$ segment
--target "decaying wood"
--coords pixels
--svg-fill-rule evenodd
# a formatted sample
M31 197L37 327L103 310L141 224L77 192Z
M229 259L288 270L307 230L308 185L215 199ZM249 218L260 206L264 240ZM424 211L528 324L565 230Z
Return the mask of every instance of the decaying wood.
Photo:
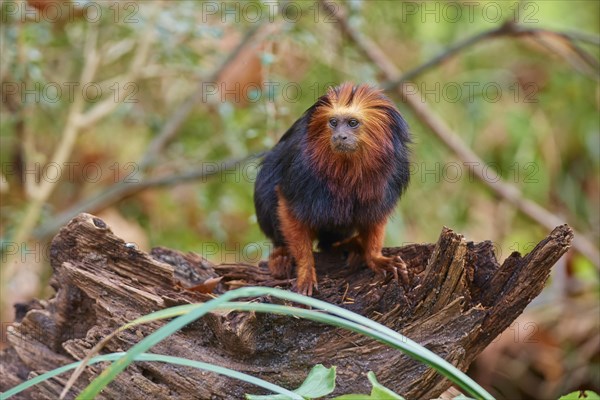
M199 255L161 248L146 254L125 243L113 234L103 221L89 214L80 214L59 232L51 245L52 285L57 292L51 300L32 302L23 317L8 330L10 347L0 355L2 363L1 390L35 375L82 358L100 339L127 321L162 308L211 299L209 295L183 289L216 277L223 277L215 289L216 294L244 285L280 286L289 287L289 281L273 281L264 265L230 264L214 265ZM320 284L316 297L372 318L412 338L464 370L483 349L518 317L529 302L540 293L553 265L568 249L573 238L572 230L565 225L556 228L527 255L511 254L501 266L496 262L491 242L473 243L445 227L436 244L416 244L383 250L388 254L399 254L407 263L410 281L408 290L391 279L383 281L366 268L356 271L344 269L344 253L316 255ZM359 335L308 321L268 314L218 312L197 321L153 348L153 352L189 358L233 368L290 388L296 387L314 364L337 365L337 393L367 393L369 389L366 373L373 370L379 381L410 399L436 397L451 384L432 370L400 353ZM159 363L139 362L128 368L102 394L102 398L204 399L243 398L244 393L260 393L259 389L228 378L183 367ZM106 344L104 352L124 351L163 323L153 323L122 332ZM56 399L68 378L66 374L28 390L21 398ZM74 397L104 366L94 365L86 369L69 396Z

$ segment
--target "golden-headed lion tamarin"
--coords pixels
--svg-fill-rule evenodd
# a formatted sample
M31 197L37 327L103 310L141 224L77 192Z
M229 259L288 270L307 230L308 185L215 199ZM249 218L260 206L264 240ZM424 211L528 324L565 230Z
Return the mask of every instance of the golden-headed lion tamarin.
M339 242L351 240L356 244L361 257L369 268L378 273L390 271L397 277L397 268L404 268L404 262L398 257L386 257L381 254L386 222L409 181L409 149L410 137L407 124L391 100L370 86L345 83L328 91L293 124L273 149L266 154L256 181L254 199L259 227L275 243L268 262L271 273L279 279L289 275L294 261L297 275L297 292L311 296L317 281L312 251L315 238L321 249L326 249Z

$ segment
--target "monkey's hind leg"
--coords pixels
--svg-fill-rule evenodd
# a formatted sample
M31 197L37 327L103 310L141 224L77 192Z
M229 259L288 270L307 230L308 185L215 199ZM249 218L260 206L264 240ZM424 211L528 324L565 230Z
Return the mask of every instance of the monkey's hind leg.
M292 275L292 271L293 259L287 248L283 246L275 247L275 248L269 257L268 264L269 269L273 277L279 279L290 279Z
M409 284L407 268L405 263L400 256L389 257L383 256L381 252L383 245L385 230L385 221L366 228L360 230L361 242L363 244L364 256L365 261L368 267L376 273L385 275L385 272L391 272L396 280L400 277L404 286Z
M294 259L296 264L297 284L297 292L304 295L312 296L313 290L317 285L317 279L312 250L313 234L309 227L297 219L290 210L285 200L278 191L279 202L278 205L278 212L281 231L285 239L287 247Z
M365 258L365 253L361 239L360 235L357 234L341 241L337 242L333 244L332 248L337 251L342 251L347 254L346 265L352 270L357 270L363 266Z

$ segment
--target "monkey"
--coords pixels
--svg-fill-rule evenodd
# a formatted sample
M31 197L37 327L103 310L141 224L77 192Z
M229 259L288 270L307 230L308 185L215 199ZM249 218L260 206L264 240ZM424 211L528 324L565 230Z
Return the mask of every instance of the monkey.
M278 142L264 157L255 182L254 200L258 226L275 245L268 259L269 270L275 278L289 278L295 262L297 278L295 288L298 293L312 297L314 287L318 289L313 253L313 243L316 239L320 250L329 250L341 243L350 242L357 248L358 258L377 274L392 272L397 281L397 270L405 271L406 266L400 257L387 257L382 255L386 223L409 182L410 136L408 125L392 101L379 90L366 84L344 83L328 90L288 129Z

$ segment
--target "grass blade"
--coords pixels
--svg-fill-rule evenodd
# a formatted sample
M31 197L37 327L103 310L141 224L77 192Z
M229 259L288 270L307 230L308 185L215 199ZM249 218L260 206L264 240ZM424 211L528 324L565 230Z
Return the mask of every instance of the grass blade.
M79 398L93 398L119 373L129 365L136 357L178 330L216 308L223 308L228 301L238 298L268 295L321 309L348 321L336 321L340 323L354 322L353 327L357 332L369 332L370 336L401 350L416 360L423 362L432 367L469 393L477 398L486 399L494 398L470 378L452 365L435 354L402 335L384 326L364 317L328 303L287 291L273 288L247 287L230 291L215 299L203 304L163 326L131 348L124 357L115 362L103 372L80 394ZM252 303L237 303L236 306L253 307L245 309L257 310L263 306L276 306ZM292 315L301 316L306 315L314 316L314 311L295 309ZM322 316L327 314L318 313Z
M148 353L141 353L135 357L135 361L158 362L162 362L196 368L241 380L263 388L267 390L287 396L293 399L301 399L303 398L284 388L269 382L253 376L227 368L189 359L164 355ZM1 394L0 397L1 400L7 399L35 385L68 371L76 368L84 362L78 361L47 372L20 384ZM118 360L125 356L126 352L119 352L98 356L93 358L88 361L88 365L106 361L113 361Z

